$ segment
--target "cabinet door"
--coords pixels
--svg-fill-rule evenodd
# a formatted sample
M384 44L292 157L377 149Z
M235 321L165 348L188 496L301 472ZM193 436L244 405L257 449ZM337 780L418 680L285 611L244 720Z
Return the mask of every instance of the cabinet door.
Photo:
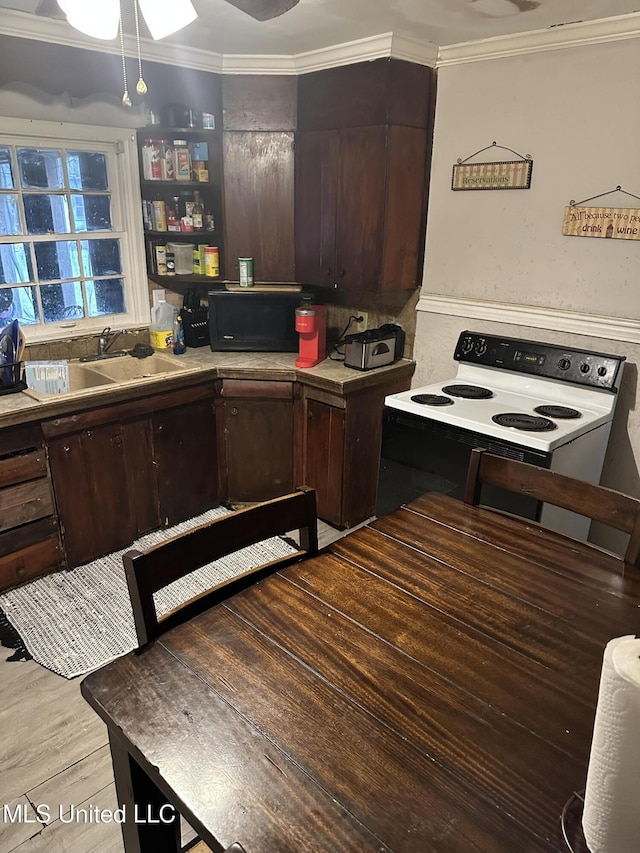
M286 494L293 490L293 383L281 382L228 380L223 383L223 399L219 402L223 424L221 432L227 485L227 498L232 501L262 501Z
M239 280L237 258L251 256L254 260L254 277L256 281L271 282L294 281L294 159L293 132L237 132L225 131L223 139L224 174L225 234L226 255L225 276L231 280Z
M336 280L339 288L346 287L357 289L376 289L380 280L383 239L386 170L386 126L344 128L340 133L340 158L336 226Z
M298 133L296 144L296 279L305 284L333 287L335 282L336 218L339 146L339 132L334 130Z
M160 523L168 526L200 514L218 503L218 480L214 404L212 398L160 411L153 414L153 441L159 501Z
M337 526L342 525L342 504L344 461L344 410L313 400L307 400L304 472L303 483L316 489L317 511L318 517Z
M49 444L50 465L65 550L69 566L76 566L126 546L136 537L129 506L122 432L119 424L111 423L50 439Z

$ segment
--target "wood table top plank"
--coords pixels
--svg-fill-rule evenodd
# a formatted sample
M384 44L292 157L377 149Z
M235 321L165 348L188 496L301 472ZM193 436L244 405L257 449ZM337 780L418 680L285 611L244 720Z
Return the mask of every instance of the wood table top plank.
M292 853L341 850L368 853L385 853L389 849L339 805L209 687L191 673L158 642L140 654L132 653L85 678L81 692L104 721L118 720L117 734L131 744L136 759L158 784L176 793L170 799L194 828L214 850L241 840L247 852L264 851L271 853Z
M563 574L605 596L623 596L640 602L640 573L633 571L623 572L623 565L620 559L523 519L510 517L466 504L446 495L427 492L404 507L409 511L438 519L440 523L518 555L556 574Z
M343 555L348 547L350 558L366 569L388 580L392 580L408 592L452 617L553 670L563 672L570 666L573 673L579 676L592 670L597 656L601 655L610 636L598 638L590 635L584 619L579 626L571 625L520 597L516 597L495 584L488 584L471 573L464 574L449 563L441 561L415 546L411 547L374 529L366 528L348 545L335 543L331 552ZM482 565L483 553L480 545L475 549L472 543L459 536L455 540L455 557L450 553L454 538L445 529L431 531L430 551L441 547L444 559L462 561L467 557L471 564ZM494 558L506 566L516 558L507 553L499 554L494 550ZM393 561L393 566L387 566L379 557L381 551ZM568 642L573 646L571 658L567 658L566 651ZM440 542L434 541L439 532Z
M553 617L560 619L584 633L584 627L588 625L588 638L604 646L610 640L611 625L615 624L624 633L634 633L640 622L640 610L637 602L626 596L602 594L575 577L558 572L542 571L540 566L521 556L481 540L463 531L455 530L455 554L452 553L452 529L441 522L426 516L403 509L373 523L373 529L423 551L427 549L430 556L446 564L458 574L464 576L469 575L510 595L541 609Z
M538 839L480 794L468 788L404 738L386 726L268 638L226 609L210 610L166 635L161 642L199 678L215 688L240 716L252 724L285 755L360 822L397 853L431 850L446 853L467 853L472 850L500 853L506 848L533 851L554 849L555 840ZM331 631L318 641L331 642ZM329 845L313 848L327 851L335 849Z
M581 783L586 773L586 761L575 760L447 680L426 669L423 665L354 623L284 578L274 578L269 585L260 585L229 601L226 606L341 692L431 757L470 788L480 793L539 834L553 832L568 791ZM464 653L464 648L452 648L450 654ZM348 571L348 565L336 571Z
M592 710L599 679L588 685L567 684L562 676L525 655L490 639L479 631L425 604L411 594L364 570L341 574L330 567L332 559L342 565L339 555L326 554L322 563L316 563L311 577L306 562L289 567L285 576L349 618L364 626L372 626L382 639L520 723L543 738L570 753L579 755L585 741L592 733ZM452 655L450 650L464 648L464 654ZM530 701L532 694L539 698L537 702Z

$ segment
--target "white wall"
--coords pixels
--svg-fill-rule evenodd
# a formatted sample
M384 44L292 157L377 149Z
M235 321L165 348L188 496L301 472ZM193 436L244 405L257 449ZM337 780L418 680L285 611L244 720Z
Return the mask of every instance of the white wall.
M629 40L442 67L438 73L438 94L423 284L414 352L418 364L413 387L451 377L456 371L451 355L459 332L464 328L571 345L626 355L628 360L602 479L602 483L640 497L640 415L636 403L640 349L640 241L564 237L561 232L564 209L571 199L580 200L620 186L640 196L640 112L634 81L640 80L640 40ZM534 158L531 190L518 191L451 191L452 164L494 141ZM617 193L593 204L640 208L640 200ZM511 159L513 155L495 150L502 155L485 159Z

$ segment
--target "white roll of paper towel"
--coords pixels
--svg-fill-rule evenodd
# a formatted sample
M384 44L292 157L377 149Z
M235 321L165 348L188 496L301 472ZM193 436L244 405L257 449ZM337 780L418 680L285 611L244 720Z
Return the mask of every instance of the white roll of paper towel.
M585 838L591 853L638 853L640 849L640 640L632 635L610 640L605 649L586 784L582 825Z

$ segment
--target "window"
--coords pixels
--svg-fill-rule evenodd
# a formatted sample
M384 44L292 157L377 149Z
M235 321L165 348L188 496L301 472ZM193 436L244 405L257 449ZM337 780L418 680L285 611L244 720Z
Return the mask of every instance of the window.
M0 327L17 317L30 341L54 339L72 334L96 333L106 326L123 327L148 322L148 300L140 214L140 199L135 142L130 131L4 119L0 142ZM12 131L4 130L11 121Z

